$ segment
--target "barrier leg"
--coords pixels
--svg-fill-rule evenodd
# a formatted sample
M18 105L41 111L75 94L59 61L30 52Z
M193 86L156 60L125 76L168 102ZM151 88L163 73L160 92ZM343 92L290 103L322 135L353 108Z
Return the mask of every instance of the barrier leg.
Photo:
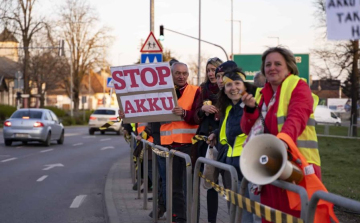
M193 188L192 192L193 192L192 204L191 221L189 222L194 223L198 222L197 221L198 206L199 198L199 184L200 178L198 174L200 171L201 162L196 162L194 170L193 184Z
M145 142L143 142L143 149L144 153L143 160L143 170L144 186L143 191L144 189L143 209L146 210L147 208L147 202L148 184L148 154L147 147Z
M242 196L245 196L245 190L247 190L248 182L244 177L241 182L239 194ZM238 209L237 207L237 213L235 218L235 222L240 223L241 223L242 217L243 209L239 207Z
M187 179L186 177L187 195L186 204L187 210L186 208L187 212L186 218L187 216L187 221L190 222L192 210L191 204L192 198L192 168L190 156L187 155L185 159L186 163L186 173Z
M167 215L166 216L166 222L170 223L171 221L172 223L172 181L173 159L172 155L168 155L170 156L166 157L166 194L166 207L167 205L166 211Z
M132 184L136 183L135 182L135 167L133 158L134 146L134 139L133 135L131 135L130 146L130 167L132 180Z
M158 174L157 160L157 156L153 151L152 156L152 166L153 174L152 178L153 192L153 209L152 207L153 213L153 221L154 223L157 222L158 216L158 181L159 183Z
M140 199L141 191L141 166L140 157L137 157L137 169L138 167L137 172L137 187L138 195L138 199Z

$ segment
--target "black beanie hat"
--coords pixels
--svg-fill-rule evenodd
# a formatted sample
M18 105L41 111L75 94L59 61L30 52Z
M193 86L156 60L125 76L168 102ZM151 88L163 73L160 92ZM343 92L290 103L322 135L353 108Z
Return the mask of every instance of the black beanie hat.
M239 81L245 82L246 78L246 76L241 69L237 68L234 69L226 72L225 73L223 77L223 80L225 83L229 81L231 82L232 81L241 80Z
M230 61L227 61L223 63L216 68L215 75L219 72L224 72L235 69L236 67L237 69L237 65L234 61L228 60Z

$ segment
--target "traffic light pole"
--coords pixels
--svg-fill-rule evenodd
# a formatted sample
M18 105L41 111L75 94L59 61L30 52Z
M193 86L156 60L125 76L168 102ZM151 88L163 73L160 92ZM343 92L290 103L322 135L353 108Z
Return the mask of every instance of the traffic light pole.
M200 40L202 42L203 42L213 45L222 49L226 56L226 59L229 60L228 56L226 52L223 47L222 47L219 45L203 40L200 39L195 37L184 34L176 31L165 28L162 29L175 33L176 33L180 35L182 35L193 39Z

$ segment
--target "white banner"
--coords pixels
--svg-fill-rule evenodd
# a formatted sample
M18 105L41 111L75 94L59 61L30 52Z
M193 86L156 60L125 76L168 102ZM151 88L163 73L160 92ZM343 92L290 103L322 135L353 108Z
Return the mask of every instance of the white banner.
M349 40L360 39L360 0L326 0L326 8L327 30L327 35L328 39L333 40Z
M177 106L177 100L171 71L168 63L155 63L153 64L142 64L118 67L111 67L111 72L113 81L113 85L117 96L120 108L125 114L124 123L137 122L176 121L180 121L182 117L172 114L173 107Z

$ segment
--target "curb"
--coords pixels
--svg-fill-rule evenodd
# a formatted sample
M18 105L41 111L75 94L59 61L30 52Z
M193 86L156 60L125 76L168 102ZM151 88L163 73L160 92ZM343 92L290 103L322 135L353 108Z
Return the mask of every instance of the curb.
M104 198L106 211L104 212L107 213L107 218L106 218L108 223L120 223L119 217L117 211L113 198L112 188L113 184L113 177L114 177L119 160L115 162L110 169L108 174L107 174L104 192Z

